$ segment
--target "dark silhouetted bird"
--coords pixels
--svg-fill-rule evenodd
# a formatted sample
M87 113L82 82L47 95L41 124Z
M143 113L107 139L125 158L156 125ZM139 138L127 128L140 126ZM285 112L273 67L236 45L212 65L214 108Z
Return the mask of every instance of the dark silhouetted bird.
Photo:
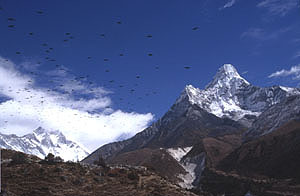
M148 53L148 56L153 56L153 54L152 53Z
M8 25L9 28L14 28L16 26L14 25Z
M11 21L16 21L16 19L11 17L10 17L6 20Z
M192 67L188 66L183 67L186 69L190 69Z
M145 37L149 38L152 38L153 36L150 34Z
M125 55L122 53L118 55L123 56Z
M193 27L192 30L198 30L200 28L198 27Z
M68 32L66 33L64 34L66 35L70 35L72 34Z
M33 32L30 32L29 35L33 35Z
M106 61L106 62L110 60L106 58L103 60Z
M122 22L120 21L115 22L118 24L122 24Z
M22 53L18 51L15 53L18 54L18 55Z
M100 34L101 37L105 37L105 34Z
M44 12L40 10L36 11L37 14L43 14Z

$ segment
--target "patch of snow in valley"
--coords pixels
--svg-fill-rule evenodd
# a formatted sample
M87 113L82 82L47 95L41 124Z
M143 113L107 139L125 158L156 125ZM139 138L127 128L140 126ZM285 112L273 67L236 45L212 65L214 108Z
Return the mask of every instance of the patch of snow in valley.
M184 160L182 160L185 155L192 149L192 147L178 148L180 147L176 148L171 148L167 149L167 151L174 159L178 161L178 162L183 168L186 172L185 174L179 174L178 176L181 180L182 178L182 182L179 182L179 185L183 188L190 189L194 187L193 184L193 183L196 179L196 174L195 170L198 166L197 164L192 161L190 157L189 157ZM200 164L201 170L200 168L201 172L202 172L205 166L205 156L203 156L203 157Z
M171 148L167 149L167 151L173 158L179 162L192 148L192 147L179 148L179 147L177 148Z

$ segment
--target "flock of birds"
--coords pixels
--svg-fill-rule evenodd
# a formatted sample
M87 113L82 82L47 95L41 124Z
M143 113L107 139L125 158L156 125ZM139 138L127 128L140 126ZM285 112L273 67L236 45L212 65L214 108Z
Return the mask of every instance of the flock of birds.
M46 43L41 43L42 50L44 51L45 55L42 60L35 63L42 64L51 62L55 64L54 69L59 72L70 73L69 75L74 77L69 81L75 85L85 84L86 86L90 88L90 92L93 93L96 85L95 82L89 80L89 76L73 76L77 74L75 74L65 67L57 62L55 58L50 57L55 49L50 44ZM130 86L130 87L123 84L116 84L116 80L111 79L99 85L109 89L113 86L124 89L124 88L128 87L127 91L129 95L133 96L138 100L142 100L143 96L147 96L159 94L157 90L151 90L142 96L139 96L135 87L139 86L138 82ZM62 93L71 95L76 92L76 89L64 89L64 85L65 80L62 78L54 77L52 78L47 78L47 84L53 85L48 91L58 92L59 91ZM7 17L8 24L7 28L16 30L17 25L16 24L17 19L14 17ZM127 111L134 111L133 107L135 103L125 100L127 99L119 96L119 102L127 102ZM65 32L64 35L63 43L69 42L76 37L70 32ZM27 72L33 76L31 77L39 76L39 78L41 74L36 70L32 71L32 70ZM41 15L45 15L45 12L42 10L37 10L34 14ZM15 89L18 94L22 90L30 93L30 89ZM145 37L146 39L150 39L154 38L152 34L146 34ZM199 26L191 27L191 31L195 31L199 30ZM36 32L27 32L27 36L34 36ZM138 80L142 79L141 75L139 73L134 77ZM118 26L123 24L121 20L114 21ZM44 97L40 97L40 103L42 104L45 102ZM106 34L102 33L98 35L102 38L106 38ZM191 66L183 66L183 69L187 70L191 69ZM29 96L25 98L28 100L33 99L35 95ZM22 55L22 51L16 51L15 54L18 55ZM106 62L110 61L110 59L104 57L103 61ZM90 60L94 57L90 56L86 56L87 60ZM154 53L147 53L147 56L152 57ZM120 58L121 57L125 56L124 52L119 54ZM159 66L155 66L155 70L159 70L160 68ZM106 69L105 72L111 72L111 69ZM0 14L3 9L4 8L0 7ZM28 82L30 85L32 82L30 79ZM15 90L10 88L10 92L11 91ZM7 123L7 121L4 122Z

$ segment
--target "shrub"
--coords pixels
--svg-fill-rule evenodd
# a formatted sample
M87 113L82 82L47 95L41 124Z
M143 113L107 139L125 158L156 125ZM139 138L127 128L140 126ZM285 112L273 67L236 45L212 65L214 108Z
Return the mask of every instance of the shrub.
M94 164L102 167L105 168L107 167L107 165L104 159L100 156L99 156L98 160L94 161Z
M16 153L12 156L12 160L11 163L14 164L23 164L27 162L26 155L22 153Z
M45 164L53 164L61 162L63 162L63 159L62 158L58 156L56 157L51 153L49 153L45 158L44 160L40 161L40 163Z

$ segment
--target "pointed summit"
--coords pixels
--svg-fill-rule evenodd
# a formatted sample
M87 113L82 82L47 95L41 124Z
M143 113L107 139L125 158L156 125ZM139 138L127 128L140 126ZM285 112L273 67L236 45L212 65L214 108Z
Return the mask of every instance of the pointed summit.
M250 83L240 76L236 69L233 65L229 64L225 64L221 67L220 67L218 71L214 77L213 81L209 83L206 87L206 89L211 88L213 88L217 86L220 87L230 87L237 86L235 87L242 86L246 86L250 85Z
M240 77L240 76L237 71L235 67L233 65L229 64L224 64L223 66L219 68L218 73L228 75L226 76L233 77Z
M32 132L38 135L48 132L46 130L41 127L39 127Z

